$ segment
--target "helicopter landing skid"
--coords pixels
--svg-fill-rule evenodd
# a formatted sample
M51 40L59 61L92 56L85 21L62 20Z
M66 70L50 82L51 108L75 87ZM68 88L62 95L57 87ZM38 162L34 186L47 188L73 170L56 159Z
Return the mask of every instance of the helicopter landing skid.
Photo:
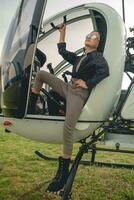
M59 159L55 157L50 157L45 155L42 153L38 151L35 151L35 154L41 158L48 161L50 160L53 161L57 161Z
M71 200L72 198L71 199L72 194L71 191L73 184L74 180L77 170L82 158L83 154L88 152L88 145L87 143L83 143L78 152L76 156L74 161L71 162L73 162L69 175L66 185L65 185L63 190L56 192L53 193L61 197L62 199L63 200ZM41 153L37 151L35 153L40 157L46 160L59 160L56 158L54 158L46 156ZM90 163L92 162L87 162Z
M102 148L98 148L96 147L96 143L99 139L103 135L105 131L108 131L109 127L103 127L105 128L98 133L96 135L94 131L92 138L89 142L86 142L86 139L80 141L82 144L74 160L71 160L72 164L68 179L63 191L59 191L59 194L62 198L62 200L70 200L71 198L71 196L70 196L74 180L79 164L82 164L90 166L92 165L99 166L118 167L130 168L134 168L134 165L132 164L118 163L96 162L95 160L96 152L99 151L104 151L122 153L127 153L134 154L134 151L122 150L121 150L118 148L114 149ZM36 155L37 155L43 159L49 161L58 161L58 158L54 157L50 157L43 154L38 151L35 151ZM84 153L88 153L89 149L91 152L91 159L89 160L82 160L83 155Z
M64 189L61 196L62 196L62 200L70 200L71 198L71 192L74 180L79 164L83 162L81 160L82 158L84 153L88 153L88 150L92 147L90 146L94 145L97 140L101 137L104 132L105 131L102 131L96 135L94 134L96 133L92 134L95 136L90 140L90 142L86 143L86 139L82 140L81 142L82 144L76 156L74 161L71 162L73 162L71 167L68 179L65 186L64 185ZM48 157L37 151L35 153L40 157L46 160L57 160L57 158L54 158ZM96 156L92 156L91 161L88 161L84 164L88 164L88 165L92 163L92 161L95 157ZM95 151L94 153L96 153Z

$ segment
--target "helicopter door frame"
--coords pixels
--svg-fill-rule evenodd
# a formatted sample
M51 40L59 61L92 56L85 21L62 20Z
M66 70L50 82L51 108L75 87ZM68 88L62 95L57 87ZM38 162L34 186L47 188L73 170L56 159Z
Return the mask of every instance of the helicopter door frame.
M7 36L2 53L2 92L2 112L5 117L11 117L22 118L25 116L27 108L30 85L29 81L31 78L33 64L38 37L43 16L47 1L48 0L34 0L31 8L31 0L25 1L27 0L22 0L14 17L11 23ZM26 19L27 16L27 21Z
M102 30L101 25L99 25L101 19L101 21L103 20L103 27L106 26L105 29L105 34L103 31L103 44L102 42L99 46L99 51L102 52L104 51L106 39L107 33L107 26L106 21L103 15L95 10L90 9L88 8L87 10L89 14L88 14L81 16L79 15L78 17L67 20L68 14L70 13L61 13L61 17L63 17L63 22L66 15L66 24L68 25L76 22L80 20L88 19L88 18L92 20L92 22L93 30L97 30L101 32L102 34ZM51 34L55 31L58 30L53 26L49 26L52 28L47 31L45 31L45 25L51 24L53 22L54 18L53 16L52 20L49 21L49 20L44 23L44 27L40 33L39 40L38 38L38 43L45 38ZM53 120L53 119L58 121L60 120L64 121L65 120L65 116L49 115L50 116L46 115L41 116L40 114L38 115L29 115L27 112L27 118L35 118L39 119L39 118L43 119L48 118ZM66 63L63 59L54 69L55 75L58 76L58 75L63 69L65 67L70 66L64 63ZM80 120L80 122L85 122L87 123L92 122L88 120L87 120ZM82 48L75 52L77 53L81 53L83 48ZM83 8L80 9L80 6L78 9L76 6L76 11L83 10ZM94 122L103 122L101 121L95 120L97 121L93 121ZM60 14L59 14L57 18L60 17ZM62 67L62 64L66 66ZM44 33L43 31L44 29Z

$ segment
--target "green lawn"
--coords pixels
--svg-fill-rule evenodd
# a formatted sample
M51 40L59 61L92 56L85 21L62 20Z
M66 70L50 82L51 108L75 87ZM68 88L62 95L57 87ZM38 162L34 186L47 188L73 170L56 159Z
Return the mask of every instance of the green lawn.
M59 197L45 194L45 190L47 186L49 181L52 179L57 168L57 163L53 161L45 161L35 155L33 151L38 150L48 155L59 155L61 150L60 145L50 145L28 140L14 134L10 133L6 133L0 128L0 200L57 200L61 198ZM73 187L73 200L134 200L134 170L130 169L112 168L89 166L85 166L81 165L78 170ZM133 155L109 153L103 152L99 152L96 159L111 162L121 162L134 163L134 157ZM79 145L75 145L74 152L74 156L76 153ZM85 158L91 155L89 154L84 156Z

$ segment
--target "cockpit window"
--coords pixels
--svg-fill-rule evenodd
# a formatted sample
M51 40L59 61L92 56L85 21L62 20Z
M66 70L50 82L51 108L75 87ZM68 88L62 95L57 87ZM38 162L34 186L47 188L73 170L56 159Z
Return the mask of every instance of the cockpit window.
M72 12L68 13L63 16L63 15L56 18L52 21L55 26L63 22L63 19L66 15L67 25L66 38L67 46L68 50L74 52L80 49L85 46L84 45L85 35L90 32L94 30L94 26L90 11L88 9L86 10L76 10L75 13L73 9ZM38 48L42 50L47 56L47 62L50 63L52 62L54 68L62 61L62 57L58 54L57 48L57 44L59 39L59 32L58 30L54 30L52 26L51 25L51 21L49 24L49 21L44 21L44 26L43 28L44 32L43 36L41 33L40 38L38 44Z
M23 3L18 11L17 26L13 41L12 46L13 47L14 47L16 43L20 43L17 45L21 46L23 43L23 41L24 37L26 41L26 37L29 31L29 24L31 24L34 11L35 6L36 4L36 0L34 0L33 2L32 0L33 7L31 7L31 1L22 1L25 3ZM25 43L26 45L26 42Z

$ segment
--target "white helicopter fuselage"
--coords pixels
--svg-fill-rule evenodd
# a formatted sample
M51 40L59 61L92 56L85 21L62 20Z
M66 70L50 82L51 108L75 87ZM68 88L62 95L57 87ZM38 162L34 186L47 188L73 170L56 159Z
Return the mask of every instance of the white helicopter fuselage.
M104 31L107 31L106 35L104 47L103 54L107 61L109 66L110 76L98 84L92 91L82 111L81 115L77 124L74 131L74 143L92 134L103 122L107 121L110 116L115 109L119 99L120 94L125 62L125 58L126 54L125 47L126 34L124 25L123 21L117 12L112 8L104 4L96 3L90 3L73 8L60 13L45 21L44 27L49 25L50 23L59 19L66 15L67 16L78 11L90 10L91 15L95 14L97 15L92 19L97 21L101 15L104 19L106 24ZM23 118L10 117L1 115L0 120L1 125L8 130L24 137L34 140L47 143L52 143L61 144L63 141L63 129L65 118L65 116L57 116L35 115L26 114ZM39 40L39 46L44 50L42 46L43 40ZM80 21L82 16L78 16ZM100 13L100 16L96 14L96 13ZM97 28L97 22L93 22L96 24Z

